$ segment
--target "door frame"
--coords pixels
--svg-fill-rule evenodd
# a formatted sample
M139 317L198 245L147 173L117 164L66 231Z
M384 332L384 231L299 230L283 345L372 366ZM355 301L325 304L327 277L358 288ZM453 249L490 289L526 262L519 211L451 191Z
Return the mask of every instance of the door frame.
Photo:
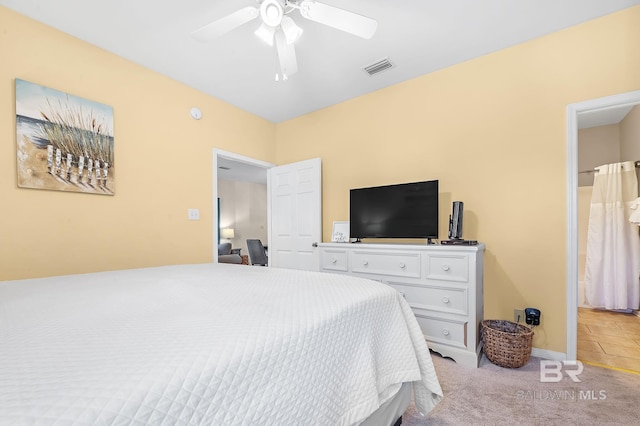
M269 169L277 165L250 157L216 148L212 149L212 190L213 216L212 214L213 226L212 238L213 246L213 262L218 264L218 252L217 248L218 234L218 211L217 207L218 191L218 159L222 158L243 163L261 168ZM268 226L267 228L268 240L270 243L271 233L271 222L270 218L271 214L270 201L267 199L267 215ZM267 180L267 193L269 193L269 183Z
M566 212L567 216L566 252L567 256L566 263L566 293L567 305L566 360L571 361L577 361L577 331L578 297L578 211L577 203L578 177L578 114L582 113L640 104L640 90L575 103L567 105L567 188Z

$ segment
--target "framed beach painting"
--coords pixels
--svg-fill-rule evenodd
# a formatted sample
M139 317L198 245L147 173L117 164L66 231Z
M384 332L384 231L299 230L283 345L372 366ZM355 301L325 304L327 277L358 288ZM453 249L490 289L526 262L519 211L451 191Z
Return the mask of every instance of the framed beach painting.
M113 107L68 94L20 79L16 79L16 111L17 177L18 187L109 195L115 195L115 176L113 122Z

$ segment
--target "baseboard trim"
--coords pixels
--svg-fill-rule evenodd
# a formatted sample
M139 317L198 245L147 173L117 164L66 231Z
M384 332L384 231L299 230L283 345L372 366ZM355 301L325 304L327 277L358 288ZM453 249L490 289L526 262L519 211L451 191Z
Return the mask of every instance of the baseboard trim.
M561 361L568 359L566 353L563 353L534 347L532 350L531 355L535 357L552 360Z

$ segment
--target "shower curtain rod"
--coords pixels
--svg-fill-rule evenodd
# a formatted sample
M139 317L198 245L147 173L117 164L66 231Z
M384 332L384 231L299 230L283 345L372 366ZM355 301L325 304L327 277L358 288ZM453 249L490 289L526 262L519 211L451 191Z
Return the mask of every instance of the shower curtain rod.
M578 174L593 173L594 173L598 170L592 169L594 170L587 170L578 172ZM635 168L640 168L640 161L636 161L634 162Z

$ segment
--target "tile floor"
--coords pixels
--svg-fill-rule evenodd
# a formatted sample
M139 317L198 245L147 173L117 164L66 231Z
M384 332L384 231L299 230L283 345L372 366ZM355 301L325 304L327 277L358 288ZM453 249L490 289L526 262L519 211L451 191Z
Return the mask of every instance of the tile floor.
M579 360L640 372L640 317L630 314L594 310L586 308L578 308L578 335L577 354Z

